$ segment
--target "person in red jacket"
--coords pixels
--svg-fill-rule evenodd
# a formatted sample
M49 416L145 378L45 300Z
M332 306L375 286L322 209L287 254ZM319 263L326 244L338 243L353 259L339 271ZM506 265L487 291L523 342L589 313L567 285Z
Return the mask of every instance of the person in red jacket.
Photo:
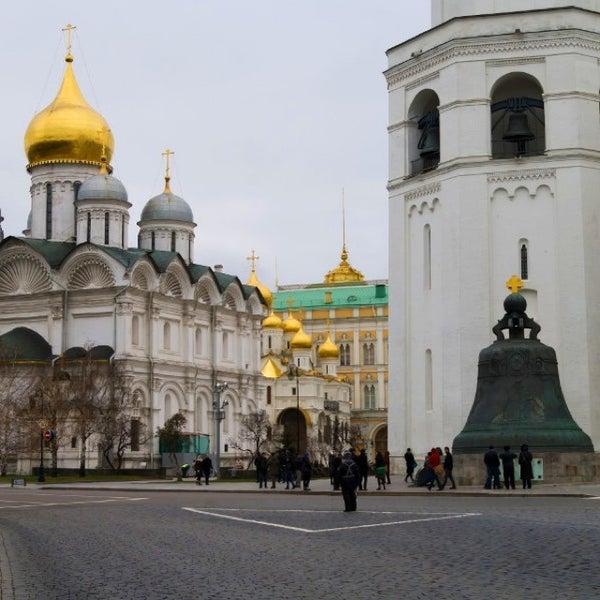
M428 454L426 461L426 467L432 470L431 478L427 486L430 491L435 483L440 491L444 488L440 481L438 472L441 467L441 457L436 448L434 446Z

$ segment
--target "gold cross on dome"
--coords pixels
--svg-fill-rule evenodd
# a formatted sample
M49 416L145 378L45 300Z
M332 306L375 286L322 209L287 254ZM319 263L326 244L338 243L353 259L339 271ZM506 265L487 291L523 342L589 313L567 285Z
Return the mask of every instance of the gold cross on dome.
M513 274L510 278L505 284L508 289L513 293L518 293L523 286L523 282L520 278Z
M167 148L161 155L166 157L166 173L165 177L170 178L170 156L174 154L175 152Z
M76 26L70 25L72 24L68 24L61 30L67 32L67 54L71 54L71 34L72 30L76 29Z
M246 261L247 260L251 262L251 270L255 272L256 260L257 262L260 258L257 254L256 256L254 249L252 249L250 257L246 257Z
M290 312L294 304L294 301L292 297L290 295L286 301L286 303Z

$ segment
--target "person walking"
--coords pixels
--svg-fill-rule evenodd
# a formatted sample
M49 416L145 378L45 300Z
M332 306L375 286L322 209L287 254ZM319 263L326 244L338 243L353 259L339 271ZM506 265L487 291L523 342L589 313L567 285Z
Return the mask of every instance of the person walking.
M337 492L340 488L340 477L339 470L342 463L342 458L339 452L335 452L335 454L332 460L333 480L333 490Z
M303 487L303 491L310 491L310 483L312 472L312 465L308 453L304 453L301 460L300 467L302 483Z
M445 487L448 480L452 483L450 489L456 489L456 485L453 476L453 457L450 451L449 447L445 447L444 450L443 468L444 470L444 479L441 487Z
M378 451L376 454L375 459L374 468L378 486L376 490L386 489L386 472L385 459L382 453Z
M360 452L357 461L360 476L359 485L359 490L367 490L367 484L369 468L369 461L364 448L360 450Z
M414 484L413 474L417 464L414 456L411 450L411 448L407 448L407 450L404 456L405 461L406 465L406 474L404 480L407 483L409 478Z
M208 454L206 454L202 460L202 472L204 476L205 480L205 485L209 486L209 479L212 472L213 467L212 462Z
M511 450L509 445L505 445L502 452L499 456L502 466L504 485L506 489L515 489L515 481L514 460L518 456L513 452Z
M258 477L259 489L267 488L268 470L268 461L267 457L265 453L260 453L255 460L255 464L257 469Z
M357 510L357 496L356 492L360 478L360 474L356 463L351 452L345 452L343 458L339 471L340 477L340 482L344 504L344 512L352 512Z
M270 489L276 489L276 482L278 481L280 468L279 462L279 458L274 451L269 457L267 463L267 476L271 483Z
M202 475L202 455L198 454L195 459L194 463L193 464L193 468L195 473L195 477L197 485L201 485Z
M445 488L438 477L443 473L443 468L441 462L441 455L437 448L433 447L428 454L426 462L426 467L432 470L432 475L427 487L431 491L435 483L439 491L441 491Z
M286 489L290 489L290 484L292 485L292 489L295 489L296 486L295 481L295 462L290 452L287 452L285 460L285 475Z
M386 480L387 484L391 484L390 475L390 453L387 449L384 454L385 467L386 471Z
M518 458L520 469L520 474L523 489L531 489L532 486L533 472L532 462L533 458L527 444L523 444Z
M492 489L492 482L494 489L500 489L500 481L499 474L500 460L498 454L493 445L490 445L488 450L484 455L483 461L486 466L486 479L484 489Z

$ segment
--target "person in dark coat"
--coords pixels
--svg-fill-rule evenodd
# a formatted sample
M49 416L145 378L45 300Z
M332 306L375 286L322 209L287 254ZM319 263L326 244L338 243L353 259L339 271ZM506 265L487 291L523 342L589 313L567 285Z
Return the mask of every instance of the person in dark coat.
M369 461L364 448L360 450L360 452L357 461L360 476L359 485L359 490L367 490L367 484L369 468Z
M336 491L340 489L340 478L339 469L342 463L342 458L339 452L336 452L332 460L333 478L333 489Z
M386 450L384 454L384 458L386 471L386 480L387 484L391 484L390 475L390 452Z
M256 457L255 464L257 471L258 475L259 489L264 487L265 490L267 488L268 474L268 461L267 457L265 453L261 453Z
M404 457L406 464L406 474L404 480L406 483L410 479L414 483L413 475L416 463L414 456L411 450L411 448L407 448L406 454L405 452Z
M197 485L201 485L202 475L202 458L203 458L201 454L198 454L193 464L193 468L195 473L195 477L197 484Z
M279 478L279 472L280 468L279 461L279 457L273 452L269 457L267 461L267 470L268 478L271 482L271 489L276 489L276 483Z
M441 487L445 487L448 480L452 483L450 489L456 489L456 485L453 476L453 457L450 451L449 447L445 447L443 452L445 452L443 461L444 475L444 479Z
M532 486L533 472L532 462L533 458L527 444L523 444L521 447L521 451L518 458L520 467L520 475L522 482L523 489L531 489Z
M513 452L511 450L509 445L505 445L504 450L499 456L502 463L503 476L504 480L504 485L506 489L515 489L515 481L514 460L518 456Z
M209 479L212 471L213 466L212 465L212 461L207 453L202 460L202 472L205 479L205 483L208 487L209 483Z
M351 452L345 452L339 470L340 482L345 509L345 512L357 511L357 496L356 492L360 478L358 466Z
M493 445L490 445L489 448L484 455L483 461L486 466L486 474L485 489L492 489L492 481L494 489L500 489L500 460L498 454Z
M301 460L300 467L302 483L304 491L310 491L310 483L312 472L312 467L308 453L304 453Z

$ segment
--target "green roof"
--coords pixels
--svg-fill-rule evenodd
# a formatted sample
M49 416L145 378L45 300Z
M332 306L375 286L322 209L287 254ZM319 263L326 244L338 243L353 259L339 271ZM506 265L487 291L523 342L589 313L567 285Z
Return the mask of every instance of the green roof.
M0 360L12 360L51 361L54 357L50 344L40 335L36 332L26 327L18 327L0 336Z
M297 289L281 290L274 293L273 307L274 311L285 311L290 309L290 298L292 301L292 311L300 308L307 309L371 306L373 305L384 306L388 304L388 286L384 283L379 284L324 286L307 287Z

